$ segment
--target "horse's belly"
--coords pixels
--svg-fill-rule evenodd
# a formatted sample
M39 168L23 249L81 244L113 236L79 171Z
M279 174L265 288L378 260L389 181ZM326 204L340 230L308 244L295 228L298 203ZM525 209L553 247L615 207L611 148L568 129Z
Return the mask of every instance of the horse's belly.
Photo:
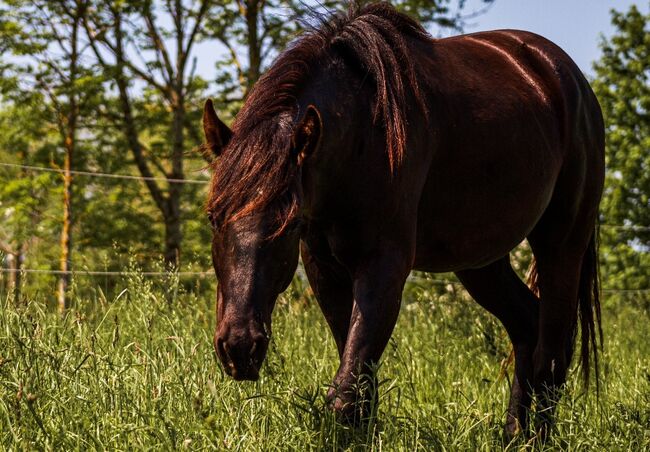
M419 205L417 227L416 254L414 268L432 272L443 272L482 267L504 256L523 240L536 225L550 201L560 165L552 159L545 158L545 150L540 150L537 154L533 152L523 159L519 155L504 159L502 155L494 161L488 158L478 159L473 163L449 166L444 162L439 162L438 171L434 168L428 178Z

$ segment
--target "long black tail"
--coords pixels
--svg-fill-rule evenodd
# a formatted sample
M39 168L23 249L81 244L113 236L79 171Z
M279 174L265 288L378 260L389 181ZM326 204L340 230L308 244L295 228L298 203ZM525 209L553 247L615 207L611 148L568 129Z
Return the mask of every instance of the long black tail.
M599 387L599 364L598 343L603 344L603 336L601 322L600 291L599 278L598 249L598 227L596 227L583 258L578 297L578 317L581 329L581 366L585 385L587 385L590 377L590 359L593 354L594 370L597 391Z

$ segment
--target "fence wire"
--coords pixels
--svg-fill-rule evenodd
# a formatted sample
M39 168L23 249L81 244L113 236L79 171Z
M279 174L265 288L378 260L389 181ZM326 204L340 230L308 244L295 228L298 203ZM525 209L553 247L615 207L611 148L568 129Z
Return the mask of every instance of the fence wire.
M164 182L176 184L197 184L202 185L209 184L209 180L195 179L178 179L163 177L150 177L98 172L90 172L86 171L70 170L70 174L74 175L90 177L106 178L141 181L151 181ZM19 164L0 162L0 167L4 167L18 169L23 169L31 171L50 172L64 174L65 170L58 168L52 168ZM650 231L650 226L601 224L599 227L617 230L630 230L638 232L643 232Z
M0 273L45 274L51 275L92 276L132 276L136 275L145 276L196 276L203 277L215 275L213 271L177 271L173 272L155 271L108 271L92 270L71 271L39 269L22 269L0 268ZM143 181L150 181L165 182L175 184L208 184L209 180L195 179L179 179L163 177L150 177L98 172L71 170L68 173L78 176ZM66 173L64 169L0 162L0 167L28 170L28 171L47 172L62 174ZM423 278L410 275L407 282L424 282L439 285L451 285L463 287L462 283L457 281ZM624 225L601 224L600 227L616 230L631 230L637 232L650 231L650 226ZM602 289L602 293L650 293L650 288L638 289L627 289Z
M196 179L179 179L163 177L150 177L129 175L98 172L90 172L86 171L70 170L69 173L73 175L80 176L129 180L166 182L176 184L200 184L202 185L210 183L206 180ZM23 169L33 171L66 174L65 170L58 168L51 168L25 165L0 162L0 167L5 167L17 169Z
M72 270L68 271L41 269L20 269L0 268L0 273L8 274L12 273L54 275L89 276L178 276L186 277L189 276L197 276L201 278L215 276L214 271L111 271L89 270ZM429 284L446 286L450 285L464 288L463 284L458 281L423 277L414 275L410 275L407 279L407 282L414 283ZM650 288L636 289L627 288L621 289L609 289L605 288L600 291L606 293L650 293Z

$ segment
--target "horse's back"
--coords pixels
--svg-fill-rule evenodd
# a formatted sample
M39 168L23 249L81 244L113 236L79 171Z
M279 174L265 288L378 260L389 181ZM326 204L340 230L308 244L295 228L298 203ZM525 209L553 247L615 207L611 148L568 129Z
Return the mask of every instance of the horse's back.
M437 40L421 53L423 77L429 94L432 160L429 172L419 204L416 267L433 271L448 271L482 266L503 256L534 229L561 185L564 196L579 201L583 196L586 175L591 170L601 172L603 148L602 118L598 104L586 80L570 57L553 43L533 33L511 30L499 30Z

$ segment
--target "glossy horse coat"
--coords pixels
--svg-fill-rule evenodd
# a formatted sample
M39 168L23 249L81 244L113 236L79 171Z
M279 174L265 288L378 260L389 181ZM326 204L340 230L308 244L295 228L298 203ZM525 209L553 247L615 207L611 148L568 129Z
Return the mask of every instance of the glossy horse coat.
M510 436L525 426L532 396L538 397L539 427L547 431L558 388L565 382L579 322L582 337L581 358L586 376L599 329L599 315L595 226L604 178L604 129L598 102L577 66L561 49L538 35L521 31L503 30L435 40L413 21L382 2L329 18L316 30L304 35L279 57L251 92L231 131L216 116L210 102L205 105L204 124L208 147L217 155L208 207L214 228L213 259L219 281L216 350L228 373L238 379L256 379L268 345L272 307L295 273L299 245L308 278L337 343L341 362L328 396L334 410L350 421L366 414L368 395L357 385L359 378L372 384L369 368L380 359L397 319L403 286L410 271L455 272L475 300L499 318L512 340L515 353L515 373L505 430ZM516 276L509 263L509 251L527 237L536 260L533 291Z

